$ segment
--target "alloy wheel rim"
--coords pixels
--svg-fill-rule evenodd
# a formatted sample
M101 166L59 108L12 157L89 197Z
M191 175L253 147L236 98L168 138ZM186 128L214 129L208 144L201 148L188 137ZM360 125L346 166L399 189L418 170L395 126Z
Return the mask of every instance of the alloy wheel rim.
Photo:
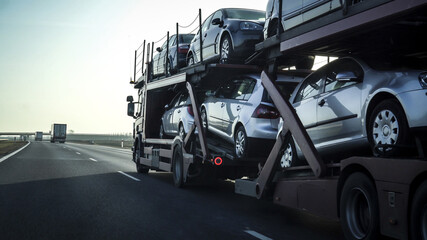
M229 43L228 39L225 39L222 44L221 51L221 58L224 59L228 59L229 51Z
M179 136L180 136L183 141L185 137L185 133L183 128L182 125L179 129Z
M374 121L373 130L372 136L376 145L381 144L387 144L391 145L396 144L397 141L399 136L399 123L395 115L389 110L384 110L380 112L379 112L376 117Z
M239 131L235 140L236 151L236 155L239 157L242 157L244 153L245 149L245 137L243 132L241 131Z
M201 114L202 123L204 128L208 127L207 126L206 112L204 111L202 111Z
M290 144L288 144L282 155L280 163L281 167L284 168L290 167L292 165L293 153L292 148Z

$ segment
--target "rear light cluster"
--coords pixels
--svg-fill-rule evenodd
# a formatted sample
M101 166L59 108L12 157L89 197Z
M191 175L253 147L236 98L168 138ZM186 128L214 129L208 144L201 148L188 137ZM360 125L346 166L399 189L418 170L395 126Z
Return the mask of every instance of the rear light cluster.
M189 46L187 45L182 45L184 46L179 46L178 49L178 53L181 53L186 54L188 52L189 48Z
M192 105L188 105L187 108L188 113L192 116L194 117L194 113L192 107Z
M275 107L267 106L269 105L260 104L255 110L252 115L253 118L257 118L274 119L280 117L280 114Z

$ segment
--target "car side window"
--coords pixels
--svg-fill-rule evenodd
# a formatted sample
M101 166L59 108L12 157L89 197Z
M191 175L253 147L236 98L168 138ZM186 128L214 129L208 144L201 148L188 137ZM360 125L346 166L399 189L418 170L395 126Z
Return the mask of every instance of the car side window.
M170 48L175 45L176 45L176 36L175 35L173 36L169 39L169 48Z
M205 21L202 26L202 33L205 33L208 29L210 25L210 21L211 23L212 17L214 15L210 15Z
M179 106L181 106L186 105L188 97L188 94L184 93L182 95L181 93L180 99L178 105Z
M221 86L217 93L217 97L220 98L225 98L230 99L235 91L235 90L240 84L242 80L232 80L225 84L226 85Z
M360 80L363 78L363 70L359 64L350 59L343 59L341 60L337 60L331 67L327 69L326 73L325 84L325 92L333 91L349 86L356 84L359 81L338 81L336 78L337 74L341 72L350 72L354 73L356 77Z
M323 73L321 72L315 72L307 78L301 86L297 93L295 100L295 102L298 102L303 100L317 95L320 94L321 90L321 85L323 78Z
M236 87L233 92L231 98L238 100L248 100L252 94L253 91L255 86L256 81L255 81L252 79L243 79L245 80L240 80L240 84L237 86Z

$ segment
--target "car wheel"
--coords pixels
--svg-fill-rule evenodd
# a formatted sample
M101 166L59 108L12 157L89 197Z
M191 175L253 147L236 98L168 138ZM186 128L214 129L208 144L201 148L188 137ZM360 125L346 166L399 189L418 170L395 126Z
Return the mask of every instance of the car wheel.
M235 151L236 157L241 158L245 157L247 156L248 148L248 139L245 130L243 126L240 126L235 133Z
M230 63L230 60L233 54L233 48L231 40L229 36L227 35L225 35L225 36L222 40L220 47L220 63L224 64L229 63Z
M160 139L161 139L165 138L164 127L163 129L163 125L161 122L159 134Z
M196 64L194 63L194 59L193 55L189 55L188 59L187 60L187 66L190 66Z
M377 239L379 235L379 211L377 195L375 187L373 183L365 174L359 172L351 175L349 177L346 181L343 187L340 199L340 212L342 228L346 239Z
M201 114L202 125L205 132L206 134L208 126L207 116L206 109L204 108L201 109L201 112L200 116Z
M399 153L399 149L395 148L385 147L380 147L376 148L376 146L380 144L387 145L409 145L409 129L404 112L398 101L393 99L388 99L379 103L374 109L369 120L368 139L370 143L373 150L374 154L378 154L377 151L378 150L382 153L391 154L395 154Z
M184 183L183 172L183 157L182 148L180 144L178 144L175 148L173 154L172 165L173 175L174 185L179 188L183 187Z
M139 163L140 155L140 146L139 142L138 142L135 147L134 156L134 160L136 164L136 167L137 173L147 174L149 172L149 168Z
M280 165L282 169L299 165L298 160L298 156L297 156L295 144L292 138L292 136L289 141L286 142L282 145L284 146L279 156L281 156L280 163Z
M184 141L186 134L182 123L180 123L179 126L178 134L181 138L183 141Z
M427 240L427 181L424 181L420 186L416 192L413 198L412 202L410 220L410 225L409 223L410 229L411 239L416 239Z

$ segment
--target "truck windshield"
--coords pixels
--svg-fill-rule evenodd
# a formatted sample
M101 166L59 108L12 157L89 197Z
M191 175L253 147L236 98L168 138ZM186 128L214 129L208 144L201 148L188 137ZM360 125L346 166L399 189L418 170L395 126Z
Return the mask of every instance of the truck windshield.
M227 18L236 19L248 20L257 21L265 21L265 12L261 11L245 9L225 9L225 11Z

